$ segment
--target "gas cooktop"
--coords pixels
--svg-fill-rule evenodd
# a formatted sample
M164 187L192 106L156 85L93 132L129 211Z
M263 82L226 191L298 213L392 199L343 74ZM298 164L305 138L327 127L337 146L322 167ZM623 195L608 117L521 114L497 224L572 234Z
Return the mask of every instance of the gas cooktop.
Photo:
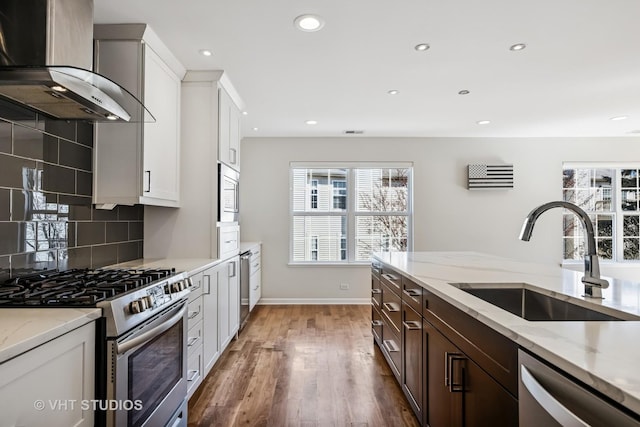
M0 284L0 307L95 307L99 303L144 287L157 281L176 275L175 269L73 269L62 271L46 271L7 280Z

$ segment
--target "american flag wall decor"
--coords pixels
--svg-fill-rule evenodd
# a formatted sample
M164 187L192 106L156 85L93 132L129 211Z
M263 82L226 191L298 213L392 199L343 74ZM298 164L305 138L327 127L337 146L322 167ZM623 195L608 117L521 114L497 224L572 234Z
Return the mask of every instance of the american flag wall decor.
M498 165L476 164L470 164L468 167L468 190L483 189L508 189L513 188L513 165Z

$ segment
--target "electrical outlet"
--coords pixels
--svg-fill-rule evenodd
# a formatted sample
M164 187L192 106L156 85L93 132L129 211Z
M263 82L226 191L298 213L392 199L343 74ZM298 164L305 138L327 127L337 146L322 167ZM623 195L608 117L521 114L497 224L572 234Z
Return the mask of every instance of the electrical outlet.
M341 283L340 285L340 289L343 290L349 290L349 284L347 283Z

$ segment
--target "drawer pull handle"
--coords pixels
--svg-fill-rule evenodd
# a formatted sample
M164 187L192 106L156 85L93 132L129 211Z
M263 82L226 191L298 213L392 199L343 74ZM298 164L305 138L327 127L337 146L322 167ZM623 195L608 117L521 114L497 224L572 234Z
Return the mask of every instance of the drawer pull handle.
M393 340L384 340L383 343L383 345L387 351L387 352L391 353L395 352L399 352L400 350Z
M449 392L464 392L464 369L463 372L463 377L461 382L456 382L455 377L455 362L463 362L467 360L462 354L458 353L453 353L445 352L445 385L449 390Z
M200 306L197 311L193 311L189 312L188 319L192 319L194 318L200 314Z
M419 290L413 289L406 289L402 291L404 292L403 293L410 297L418 297L422 295L422 294Z
M399 312L400 310L400 308L393 303L383 303L383 308L390 312Z
M381 276L388 280L392 282L394 282L399 279L395 276L388 273L385 273Z
M375 320L371 322L371 323L373 327L377 327L382 326L382 321L380 320Z
M200 338L198 337L190 337L188 340L188 347L192 347L193 346L198 342Z
M382 292L382 290L377 288L375 288L371 290L371 293L374 294L381 294Z
M421 329L421 323L417 321L403 321L403 326L408 330L417 330Z
M189 370L188 372L187 381L190 382L196 379L199 375L199 370Z

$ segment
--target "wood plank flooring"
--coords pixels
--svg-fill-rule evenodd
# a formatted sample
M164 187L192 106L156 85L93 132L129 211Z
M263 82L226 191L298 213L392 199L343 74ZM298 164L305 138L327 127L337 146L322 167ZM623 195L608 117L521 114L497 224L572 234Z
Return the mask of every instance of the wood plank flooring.
M370 328L370 307L365 305L289 305L285 306L256 306L238 339L233 341L189 402L188 427L205 426L306 426L360 426L379 427L388 426L419 426L418 422L378 348L374 346Z

